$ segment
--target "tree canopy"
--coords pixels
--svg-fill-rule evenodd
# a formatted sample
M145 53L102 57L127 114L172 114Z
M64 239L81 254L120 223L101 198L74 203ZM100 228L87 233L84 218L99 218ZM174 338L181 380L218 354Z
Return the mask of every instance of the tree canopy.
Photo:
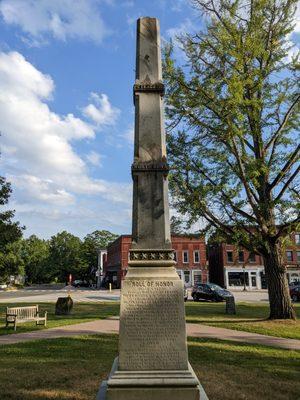
M0 252L0 281L6 281L10 275L25 275L28 283L66 282L70 273L74 279L81 279L89 281L95 281L95 272L98 262L98 253L99 249L107 248L105 247L118 236L106 230L99 230L88 234L82 241L80 238L65 231L59 233L51 237L50 240L40 239L35 234L25 239L19 239L6 245L5 252Z
M22 237L22 231L25 227L21 227L19 222L13 221L14 211L5 209L4 207L8 202L10 196L12 192L11 185L5 178L0 176L0 204L1 208L0 215L0 251L4 251L6 245L17 240Z
M164 76L167 86L166 111L169 122L169 133L168 137L169 157L172 171L170 185L175 206L180 213L185 215L190 225L203 216L208 223L207 229L217 229L226 237L263 256L266 263L270 263L271 250L277 254L272 264L282 265L283 242L289 233L299 229L300 213L299 196L299 110L300 89L299 84L299 53L292 56L292 45L290 39L293 29L297 0L205 0L193 0L193 5L205 18L206 25L203 29L177 38L184 53L183 60L176 61L173 56L173 44L166 45L164 63ZM292 310L287 293L287 284L284 280L282 290L288 303L286 309ZM269 285L275 282L269 273Z
M15 251L17 246L16 244L22 236L23 227L21 227L19 222L13 221L14 215L14 211L5 209L7 204L8 204L10 196L12 192L11 185L5 178L0 176L0 251L0 279L6 281L10 275L22 274L24 271L22 263L19 263L18 253Z
M98 258L99 250L107 248L108 244L114 241L118 236L106 230L97 230L87 235L86 235L83 241L83 250L85 259L89 266L91 270L96 270L98 263Z

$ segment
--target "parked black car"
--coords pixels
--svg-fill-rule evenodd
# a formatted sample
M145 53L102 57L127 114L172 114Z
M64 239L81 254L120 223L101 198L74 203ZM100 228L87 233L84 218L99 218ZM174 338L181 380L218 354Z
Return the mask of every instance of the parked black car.
M72 282L72 286L76 287L74 288L83 287L88 287L90 286L88 282L84 280L81 280L77 279L79 280L75 280Z
M296 285L291 288L290 289L290 295L293 302L300 301L300 285Z
M289 287L290 289L297 286L300 286L300 281L298 280L294 280L294 281L289 283Z
M233 294L229 291L225 289L224 289L217 285L212 283L208 283L206 284L198 284L193 287L192 293L192 297L194 301L207 300L218 302L225 301L227 297L233 297Z

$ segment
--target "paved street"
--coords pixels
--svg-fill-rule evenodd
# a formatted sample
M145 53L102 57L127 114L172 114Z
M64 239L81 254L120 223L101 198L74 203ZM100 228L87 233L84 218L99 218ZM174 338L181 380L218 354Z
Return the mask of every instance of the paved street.
M268 302L268 294L267 290L262 290L260 291L232 291L233 294L236 302Z
M43 287L30 287L20 290L7 292L3 291L0 292L0 303L15 302L21 302L19 303L28 302L55 302L58 297L66 296L69 290L65 287L55 287L50 290L49 286ZM114 301L118 301L120 297L120 290L113 290L111 293L107 290L99 290L76 288L71 288L71 292L72 298L74 302L91 302Z
M65 296L68 292L68 288L61 286L40 285L42 286L39 286L30 287L15 291L0 291L0 303L15 302L55 302L58 297ZM76 302L91 302L114 301L118 301L120 298L120 290L113 290L110 292L107 290L86 289L80 288L77 289L71 288L72 299ZM245 292L241 291L235 291L233 292L236 302L244 301L247 302L268 302L268 296L267 291L249 291Z

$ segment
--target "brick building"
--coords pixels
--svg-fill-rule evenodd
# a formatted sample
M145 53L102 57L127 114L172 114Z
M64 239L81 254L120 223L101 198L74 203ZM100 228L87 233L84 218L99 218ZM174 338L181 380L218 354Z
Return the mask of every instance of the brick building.
M184 282L186 286L191 286L198 282L207 282L208 278L208 275L205 238L198 235L172 235L172 248L174 249L175 253L176 268L179 275ZM112 283L113 287L120 287L122 280L126 274L128 268L129 250L131 246L131 235L122 235L107 247L107 261L104 266L104 284Z
M263 289L267 288L262 256L251 253L244 249L231 244L224 243L208 245L209 275L210 282L218 284L229 289L240 289L244 287L244 276L246 286L248 290ZM287 277L289 282L300 280L300 233L291 235L291 243L286 250L285 262L287 267Z

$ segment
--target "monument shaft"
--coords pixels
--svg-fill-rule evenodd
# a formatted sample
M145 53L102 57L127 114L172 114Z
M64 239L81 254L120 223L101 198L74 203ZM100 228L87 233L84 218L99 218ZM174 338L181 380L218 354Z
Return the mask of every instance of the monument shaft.
M173 251L171 246L168 198L168 172L163 115L163 99L164 87L162 81L159 26L156 18L139 18L137 28L136 80L134 85L135 125L134 161L132 165L133 189L133 237L128 272L122 283L121 298L119 345L119 357L115 362L106 386L102 384L103 396L98 399L119 400L199 400L199 382L188 362L183 291L183 284L176 271Z
M161 59L160 42L158 21L154 18L143 18L138 20L137 27L136 79L134 87L135 123L134 162L132 166L132 173L134 189L133 196L133 212L132 249L171 249L169 220L168 189L167 179L168 169L166 158L166 150L164 126L163 101L164 86L162 82Z

